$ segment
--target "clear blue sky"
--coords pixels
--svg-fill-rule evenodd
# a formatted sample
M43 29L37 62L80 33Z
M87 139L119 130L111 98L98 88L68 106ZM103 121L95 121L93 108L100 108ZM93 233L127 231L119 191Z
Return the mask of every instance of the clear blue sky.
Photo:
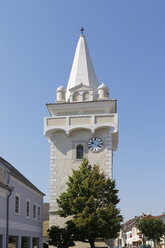
M119 127L119 144L118 151L114 153L114 173L121 201L119 206L126 220L142 213L161 214L165 209L164 185L165 181L165 73L165 0L158 0L119 0L89 0L58 0L30 0L26 1L18 0L2 0L0 4L0 116L0 155L13 165L41 190L47 194L45 201L49 201L49 143L43 135L43 117L49 115L45 104L54 101L56 96L56 88L61 85L66 87L69 76L75 50L78 41L80 27L84 25L86 38L96 73L100 83L104 82L110 89L110 97L118 99Z

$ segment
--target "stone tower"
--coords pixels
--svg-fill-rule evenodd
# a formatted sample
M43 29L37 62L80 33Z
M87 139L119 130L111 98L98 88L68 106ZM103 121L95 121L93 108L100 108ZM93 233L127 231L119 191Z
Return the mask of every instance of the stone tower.
M79 166L83 157L87 158L91 164L99 164L102 170L112 179L113 157L113 151L117 150L118 138L118 116L116 110L117 100L109 100L109 90L103 83L99 85L92 63L84 35L80 35L67 87L66 90L62 85L56 90L57 96L56 103L50 103L46 105L51 116L44 118L44 135L47 136L50 144L50 206L49 219L50 225L63 225L63 219L56 214L58 207L56 199L66 188L66 183L68 179L68 175L72 175L72 169L77 169Z

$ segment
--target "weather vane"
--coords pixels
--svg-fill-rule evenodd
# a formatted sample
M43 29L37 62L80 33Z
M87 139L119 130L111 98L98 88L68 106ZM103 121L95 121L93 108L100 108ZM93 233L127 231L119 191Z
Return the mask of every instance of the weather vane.
M82 35L83 35L83 34L85 30L82 26L80 30Z

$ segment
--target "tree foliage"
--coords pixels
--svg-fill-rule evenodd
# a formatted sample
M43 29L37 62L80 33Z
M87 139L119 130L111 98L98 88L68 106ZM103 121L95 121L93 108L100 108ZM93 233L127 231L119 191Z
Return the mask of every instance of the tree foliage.
M149 240L153 240L154 242L154 246L156 247L158 243L159 243L161 238L165 235L165 225L162 220L155 218L151 216L146 216L142 218L141 218L137 224L137 227L144 236Z
M56 246L58 248L68 248L70 246L74 246L75 244L73 238L73 234L71 233L73 233L70 227L70 225L68 226L64 227L66 228L61 228L57 226L52 226L49 230L48 228L49 238L49 244L52 245Z
M70 221L66 222L66 226L70 225L74 231L74 240L86 242L88 241L93 248L94 246L94 242L97 238L101 238L108 239L117 237L119 231L121 226L120 223L122 221L122 217L120 214L120 210L115 206L120 202L117 195L118 191L115 187L115 182L106 177L104 173L100 171L99 166L91 166L88 161L84 159L78 170L73 170L73 174L69 178L67 184L67 188L66 192L62 193L57 200L60 209L57 213L62 217L66 217L70 216Z

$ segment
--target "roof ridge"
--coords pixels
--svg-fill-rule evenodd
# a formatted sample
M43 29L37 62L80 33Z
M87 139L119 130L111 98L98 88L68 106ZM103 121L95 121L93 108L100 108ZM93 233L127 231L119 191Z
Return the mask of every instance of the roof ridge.
M8 166L11 172L11 175L18 179L19 180L23 183L39 193L43 195L46 195L41 191L32 183L20 172L13 166L7 161L4 158L0 157L0 161L6 164L4 165L7 165L7 168Z

